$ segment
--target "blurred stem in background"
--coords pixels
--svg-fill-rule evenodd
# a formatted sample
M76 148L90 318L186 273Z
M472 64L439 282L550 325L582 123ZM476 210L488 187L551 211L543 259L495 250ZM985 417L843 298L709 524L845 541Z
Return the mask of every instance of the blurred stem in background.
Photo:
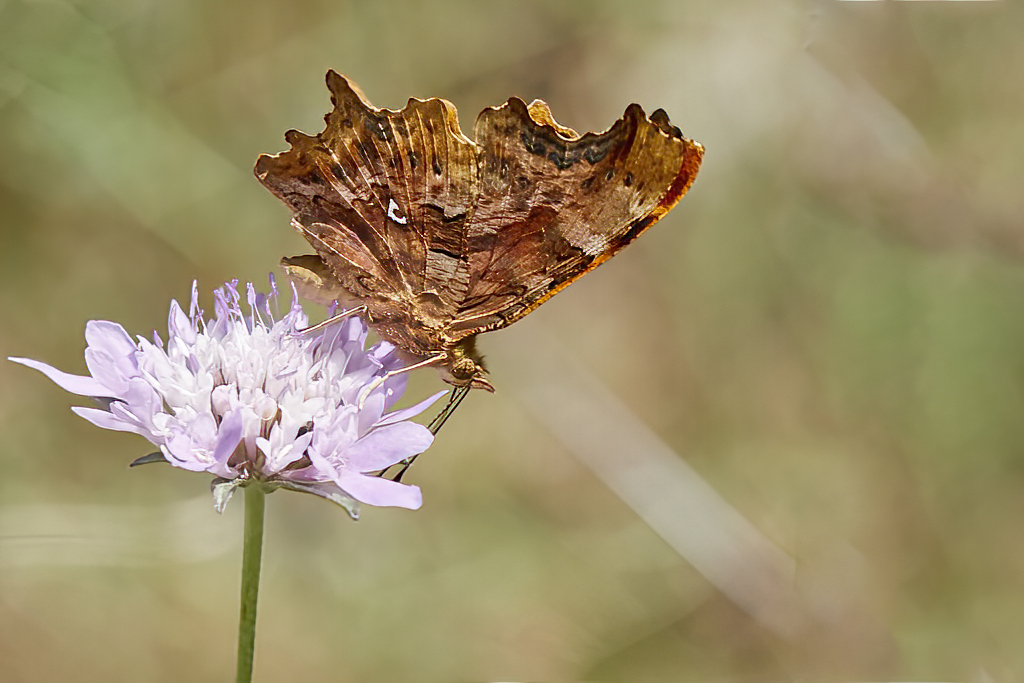
M236 682L241 683L249 683L252 678L257 605L262 551L265 503L265 491L259 483L255 482L245 487L245 498L244 542L242 564L241 591Z

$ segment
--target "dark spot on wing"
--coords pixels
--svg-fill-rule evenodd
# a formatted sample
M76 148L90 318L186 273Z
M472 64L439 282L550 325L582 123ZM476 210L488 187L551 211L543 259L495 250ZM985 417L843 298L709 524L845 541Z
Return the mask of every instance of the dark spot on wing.
M614 169L610 169L606 172L605 177L605 179L610 181L614 176L615 172Z
M545 154L545 146L543 142L534 136L528 131L523 131L520 136L520 139L523 145L528 152L535 155L541 155Z
M438 247L431 247L428 251L433 254L440 254L456 260L464 260L462 256L447 249Z
M592 165L598 163L606 157L616 144L621 127L621 121L603 134L588 133L578 139L570 140L558 133L554 128L544 125L530 127L520 132L520 140L524 148L531 154L543 157L555 164L560 170L564 170L581 161L585 161Z
M392 129L391 124L386 114L381 114L375 115L372 114L364 120L364 125L367 131L373 135L379 140L385 142L394 142L394 132Z
M552 150L547 156L548 159L554 163L559 170L564 170L570 168L577 160L566 155L566 151L563 149L561 150Z
M442 170L438 162L435 160L433 163L433 171L436 176L441 176L442 172Z
M567 283L576 280L583 274L593 261L595 257L591 255L584 254L581 250L576 250L579 252L573 255L574 260L584 265L574 267L571 271L559 274L553 277L551 281L547 283L547 291L550 292L559 288Z
M607 156L612 144L612 139L599 140L587 146L582 158L592 165L597 163Z
M650 225L655 221L655 217L649 214L633 223L627 231L616 238L615 243L619 245L624 246L632 242L637 237Z
M626 176L624 179L624 185L628 187L632 185L633 180L633 176L631 172L627 172Z
M615 251L630 243L659 218L652 212L634 222L627 231L615 237L612 243ZM660 206L671 206L675 204L688 186L690 182L690 175L684 169L676 178L660 202Z
M377 289L378 279L370 275L358 274L355 279L362 288L367 292L372 292Z

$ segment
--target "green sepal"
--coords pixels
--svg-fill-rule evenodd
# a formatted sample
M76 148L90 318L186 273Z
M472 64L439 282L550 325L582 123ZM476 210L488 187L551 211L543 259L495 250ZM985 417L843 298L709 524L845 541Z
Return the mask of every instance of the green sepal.
M157 451L138 458L130 463L128 467L133 467L146 464L161 462L168 462L162 452Z
M275 488L282 488L302 493L312 494L330 501L342 507L352 519L358 521L360 514L360 507L358 502L342 493L332 485L321 483L307 483L288 481L275 481L270 484Z

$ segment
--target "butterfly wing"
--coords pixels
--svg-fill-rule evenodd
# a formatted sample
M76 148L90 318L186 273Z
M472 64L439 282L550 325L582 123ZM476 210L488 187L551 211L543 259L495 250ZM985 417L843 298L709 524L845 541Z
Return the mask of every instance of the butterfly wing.
M703 147L684 137L660 109L648 119L638 105L631 105L620 120L605 132L580 135L558 124L542 101L528 105L516 97L500 107L484 109L475 126L476 143L461 134L454 106L441 99L412 100L400 111L373 108L350 81L332 71L326 74L334 108L326 117L326 129L315 137L291 130L285 135L292 149L274 156L260 156L255 169L258 179L294 211L293 225L307 238L334 279L331 289L348 292L351 303L366 305L369 320L383 336L408 351L425 356L435 354L475 334L510 324L610 257L671 209L689 188L700 165Z
M580 135L556 123L546 105L538 100L528 106L516 97L500 107L483 110L476 123L475 136L478 149L478 194L466 230L466 256L469 267L468 289L445 335L452 340L508 325L523 316L624 247L672 208L689 189L699 168L704 148L684 137L660 109L649 120L638 105L630 105L623 117L605 132Z
M404 348L425 355L437 351L438 341L427 334L416 333L416 328L440 328L450 320L469 287L468 265L461 256L465 247L465 223L476 195L476 146L460 132L455 107L442 99L412 100L400 111L373 108L350 81L330 70L326 76L334 108L325 118L326 129L315 137L291 130L285 135L292 149L274 156L260 156L255 171L259 180L294 211L293 225L305 236L354 303L366 305L370 321L387 337Z

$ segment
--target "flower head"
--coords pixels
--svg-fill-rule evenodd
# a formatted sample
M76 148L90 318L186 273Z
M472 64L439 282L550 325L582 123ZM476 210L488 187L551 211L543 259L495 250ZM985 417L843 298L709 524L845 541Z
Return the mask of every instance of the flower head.
M257 294L251 284L246 286L247 312L242 310L236 281L215 291L215 317L205 321L194 282L188 315L172 300L166 346L159 337L133 340L119 323L92 320L85 326L87 376L72 375L30 358L9 359L38 370L67 391L99 400L104 408L73 407L74 412L101 428L138 433L160 448L162 458L176 467L215 474L214 493L218 509L222 509L236 486L252 481L317 494L344 505L355 517L357 501L372 505L417 508L422 504L419 488L378 477L377 473L427 449L433 438L425 426L406 421L432 404L442 393L406 409L388 411L405 390L405 374L386 375L403 366L395 347L383 341L366 350L367 325L358 317L347 317L303 333L308 321L294 295L288 314L275 321L270 304L277 294L272 282L272 296Z

